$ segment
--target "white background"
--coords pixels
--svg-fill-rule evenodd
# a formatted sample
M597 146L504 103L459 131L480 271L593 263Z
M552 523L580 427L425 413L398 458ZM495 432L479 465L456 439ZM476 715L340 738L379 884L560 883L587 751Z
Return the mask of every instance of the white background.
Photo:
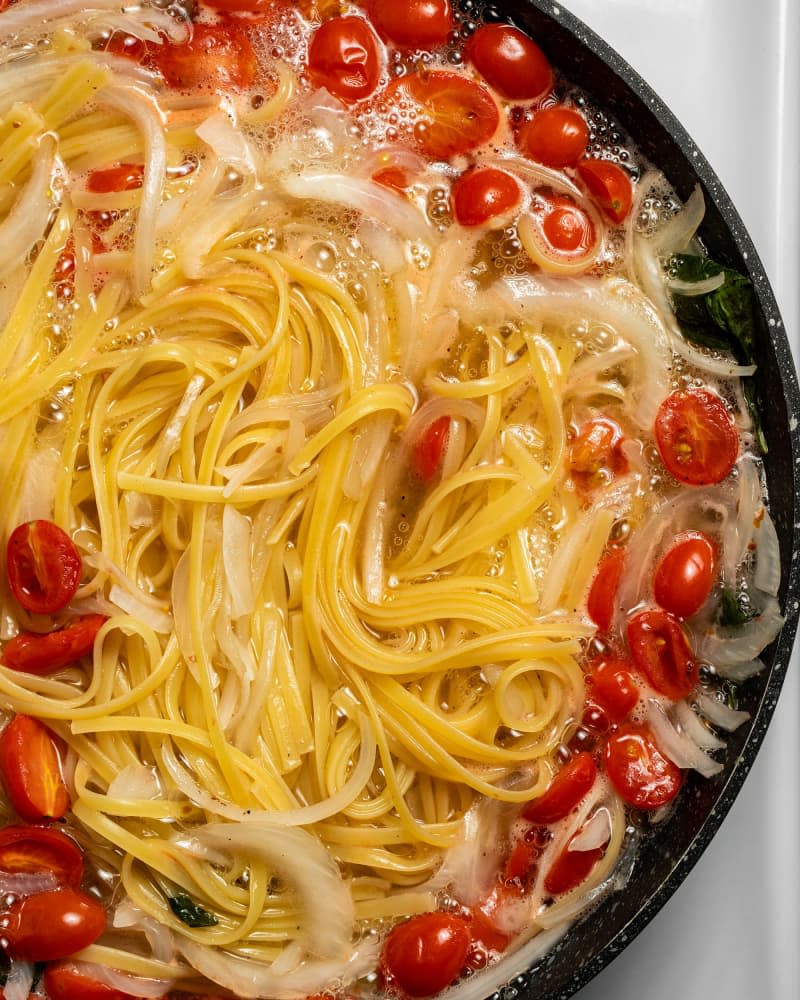
M678 117L716 171L743 218L770 277L796 359L800 358L800 201L797 190L800 185L800 4L795 0L567 0L561 5L582 19L616 49L641 74ZM772 726L742 791L717 836L676 894L628 949L576 996L578 1000L796 1000L800 995L800 723L800 657L796 648Z

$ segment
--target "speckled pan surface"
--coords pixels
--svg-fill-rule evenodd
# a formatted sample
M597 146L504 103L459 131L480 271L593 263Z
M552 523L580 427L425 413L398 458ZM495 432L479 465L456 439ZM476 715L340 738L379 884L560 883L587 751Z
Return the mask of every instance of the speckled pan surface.
M762 312L758 375L768 406L766 429L770 451L765 463L772 511L781 541L783 581L780 597L786 620L783 632L764 656L768 668L742 688L742 706L751 713L751 722L729 738L724 771L710 782L695 775L683 791L680 806L656 836L643 844L629 885L572 928L549 954L529 971L513 968L501 985L499 973L486 978L485 994L503 1000L553 1000L571 997L635 938L690 872L728 812L755 757L773 713L789 660L797 624L800 593L798 490L800 400L791 353L775 299L750 237L712 168L670 110L621 57L560 4L536 0L513 0L499 5L504 16L529 32L575 83L596 97L651 161L662 169L684 199L699 180L706 196L707 214L700 233L711 255L749 273L755 285Z

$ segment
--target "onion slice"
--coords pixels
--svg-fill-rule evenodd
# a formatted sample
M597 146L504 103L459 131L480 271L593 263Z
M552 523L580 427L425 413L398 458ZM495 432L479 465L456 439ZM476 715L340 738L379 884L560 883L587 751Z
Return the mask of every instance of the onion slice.
M0 278L28 256L36 243L42 238L55 203L52 186L57 167L54 142L51 136L43 136L34 159L31 177L9 213L0 226Z
M723 765L709 757L691 738L687 733L678 731L668 717L664 706L656 698L649 698L647 708L647 718L659 748L674 764L683 769L694 769L707 778L713 777L723 769Z

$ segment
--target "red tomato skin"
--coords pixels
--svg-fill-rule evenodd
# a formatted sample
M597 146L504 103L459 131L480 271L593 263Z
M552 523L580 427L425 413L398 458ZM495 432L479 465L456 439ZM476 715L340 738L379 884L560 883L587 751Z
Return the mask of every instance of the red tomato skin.
M654 575L654 596L660 606L680 619L686 619L696 614L708 599L715 579L717 559L717 552L714 543L702 532L687 532L680 536L660 560Z
M393 43L396 47L407 50L436 48L446 43L455 26L451 0L407 0L403 3L399 3L395 0L374 0L369 6L371 19L381 37Z
M639 689L626 661L613 659L602 661L594 667L586 678L587 700L590 704L595 704L604 712L611 723L619 724L626 719L639 702Z
M518 137L518 143L524 154L534 161L555 168L561 168L575 166L583 155L587 146L589 134L587 123L580 113L573 109L562 105L555 105L538 111L532 119L521 126Z
M87 178L87 190L92 193L116 193L138 189L143 186L144 168L142 164L120 163L118 166L92 171Z
M63 776L60 756L51 731L36 718L17 714L0 735L0 778L13 807L21 818L31 823L61 819L71 804Z
M601 847L585 851L570 851L567 847L563 850L550 869L544 879L544 889L553 896L568 892L583 883L589 875L597 862L603 855L605 849Z
M735 465L739 449L739 438L734 424L721 398L707 389L676 390L662 402L657 414L654 428L657 447L667 471L678 481L691 486L713 485L725 479Z
M40 676L48 676L90 654L93 648L95 637L108 618L101 615L88 615L75 618L64 628L47 634L21 633L7 643L2 652L0 662L11 669Z
M136 1000L132 995L109 986L84 974L73 963L61 961L48 965L44 973L43 981L47 992L48 1000Z
M343 16L330 19L317 28L311 39L308 56L308 70L313 83L319 87L324 87L345 103L357 102L371 95L377 87L382 72L382 54L380 42L366 21L359 16Z
M465 47L465 56L499 95L510 100L536 100L542 98L552 88L553 76L552 69L546 56L533 40L513 26L500 24L483 24L471 35Z
M382 168L373 173L371 178L374 182L404 195L410 185L410 181L406 171L402 167L391 166Z
M81 883L84 867L82 850L73 839L56 829L49 827L13 824L0 830L0 871L9 874L27 873L32 874L52 873L61 885L76 889Z
M471 946L471 937L468 921L462 916L439 912L429 912L414 917L394 927L386 938L380 963L388 980L398 986L410 997L428 997L440 992L454 981L461 973Z
M99 902L83 893L67 888L60 889L39 893L15 902L6 913L7 922L3 934L7 941L6 951L10 957L31 962L53 961L66 958L95 942L106 928L106 911Z
M458 178L453 186L452 199L455 218L462 226L475 227L484 225L494 219L507 217L521 202L521 189L516 179L505 171L494 168L475 168L467 171Z
M525 804L521 812L522 818L531 823L547 825L557 822L567 816L592 788L597 776L597 767L593 758L587 751L576 755L562 767L555 776L542 796Z
M276 0L203 0L203 5L214 10L227 14L234 14L243 13L252 14L271 13L276 6Z
M414 471L419 478L426 486L431 484L440 470L448 440L450 424L449 416L443 416L429 424L415 443L412 452L412 463Z
M633 186L629 175L620 165L608 160L594 159L582 159L577 166L577 173L593 198L610 221L618 225L624 222L631 210L633 199Z
M605 417L597 417L589 420L581 426L569 449L569 467L570 475L577 488L584 494L590 494L594 489L606 485L613 477L626 474L630 468L623 450L624 436L621 428L615 421Z
M58 525L46 520L38 520L18 525L10 535L7 546L7 576L10 588L16 599L25 610L38 614L53 614L66 607L78 589L82 572L82 560L72 539Z
M587 598L587 614L601 632L608 633L612 626L617 595L624 565L625 554L623 549L614 549L601 559L591 584Z
M149 47L145 54L145 64L152 63L161 73L168 86L177 89L196 89L243 90L252 85L257 75L258 63L252 44L244 31L235 29L231 21L224 25L193 23L190 38L183 42L164 41L162 45Z
M522 837L515 842L505 863L502 876L503 882L526 887L536 859L536 849L533 843Z
M660 610L647 610L634 615L628 622L626 631L629 649L634 666L655 690L674 701L680 701L692 691L698 680L699 668L688 641L678 620L668 612Z
M669 803L678 794L683 782L683 772L667 758L659 750L648 727L642 724L626 723L608 738L604 755L606 771L612 783L623 800L634 807L644 810L657 809Z

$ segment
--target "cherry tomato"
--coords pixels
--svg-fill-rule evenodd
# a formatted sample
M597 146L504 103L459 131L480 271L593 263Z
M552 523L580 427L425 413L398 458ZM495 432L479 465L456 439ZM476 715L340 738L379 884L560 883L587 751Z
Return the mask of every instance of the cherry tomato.
M83 875L83 854L74 840L58 830L48 827L25 825L11 825L0 830L0 871L9 874L53 874L60 885L78 889Z
M716 484L726 478L731 471L738 457L739 439L735 426L721 398L707 389L676 390L662 402L655 419L655 436L658 449L665 467L673 477L684 484L696 486Z
M315 86L324 87L333 95L348 103L362 100L374 92L380 79L382 64L380 42L366 21L358 16L341 16L327 21L317 28L311 39L308 56L308 72Z
M585 210L570 197L548 189L538 189L532 193L530 211L521 215L517 223L519 236L525 250L533 262L545 271L565 275L578 274L584 272L594 263L599 245L598 231L592 219Z
M454 27L454 18L451 3L447 0L407 0L403 3L399 3L394 0L373 0L370 6L370 14L377 31L396 46L403 49L430 49L446 43Z
M591 419L582 425L569 450L569 461L571 478L582 492L588 493L597 488L606 486L614 476L623 475L628 472L629 465L623 449L624 435L618 424L609 418L600 417Z
M467 919L458 915L440 912L429 912L411 918L391 929L384 944L381 962L385 975L411 997L428 997L440 992L458 978L464 966L471 944L471 936Z
M118 166L92 171L87 178L87 190L93 193L115 193L139 189L143 185L144 168L142 164L121 163Z
M514 177L505 171L488 167L468 170L457 179L453 187L453 207L456 220L462 225L470 227L480 226L494 220L497 226L519 206L521 198L520 185Z
M443 416L429 424L415 443L412 452L412 463L414 471L424 484L429 485L438 473L441 466L449 435L450 417Z
M539 110L531 120L521 126L518 137L518 144L527 157L535 161L554 168L562 168L576 165L585 152L589 134L587 123L580 113L572 108L561 105L556 105Z
M47 994L48 1000L136 1000L133 996L96 980L80 970L74 963L62 961L47 965L43 979Z
M625 552L621 549L614 549L602 558L592 581L587 598L587 612L589 617L595 624L601 632L609 632L613 621L617 594L624 564Z
M69 603L79 586L82 570L82 561L77 549L69 536L58 526L48 520L37 520L18 525L9 537L7 549L7 573L10 589L21 606L32 613L50 614L60 611Z
M30 962L51 961L66 958L95 942L106 928L106 912L103 906L93 898L70 888L62 888L40 893L15 902L6 913L6 926L3 933L7 941L6 951L10 957Z
M553 779L544 794L528 803L523 808L520 816L529 822L547 825L558 821L568 815L590 790L597 776L597 769L591 754L585 752L578 754L563 766Z
M276 3L276 0L203 0L203 5L217 11L228 14L246 13L251 14L271 14L276 7L281 5Z
M70 806L69 795L63 777L60 756L51 731L37 719L17 714L0 734L0 778L10 801L19 816L30 822L47 821L61 818Z
M623 660L611 659L600 661L586 677L587 701L599 707L612 723L621 723L630 713L639 702L639 690L634 677L628 668L627 662Z
M465 47L465 56L500 96L512 100L535 100L542 97L551 89L553 78L552 69L546 56L533 40L513 26L497 24L483 24L471 35Z
M675 701L683 700L692 690L698 681L699 668L679 621L667 612L658 610L640 612L630 619L627 626L627 640L634 665L656 691Z
M608 160L592 159L582 159L577 166L578 174L591 195L608 218L617 225L624 222L631 210L633 199L633 186L629 175L621 166Z
M647 810L660 808L670 802L677 794L683 782L683 772L665 756L661 752L655 743L650 729L643 724L627 723L609 737L605 751L605 765L609 778L623 800L637 808Z
M378 170L372 174L372 180L376 183L400 193L405 193L411 183L407 173L403 168L395 166L389 166Z
M513 883L521 887L526 886L532 872L536 858L536 848L532 842L522 837L515 842L504 866L502 878L504 883Z
M513 935L502 930L500 925L503 920L503 910L509 900L519 898L519 890L510 885L495 885L487 899L469 909L469 921L473 944L472 953L476 943L488 952L501 953L508 947Z
M153 46L134 35L118 31L114 31L107 40L103 42L103 50L113 55L130 59L144 65L150 58L150 52Z
M178 89L242 90L252 85L257 75L258 65L254 49L246 33L230 22L223 25L194 23L189 39L182 42L164 41L162 45L148 47L146 58L161 72L168 86Z
M693 616L706 602L713 586L716 570L716 548L709 537L700 532L689 532L681 535L660 560L654 575L654 596L659 605L677 617L683 619Z
M404 103L417 112L417 118L414 130L415 141L421 152L435 160L442 160L472 151L490 140L499 126L500 118L498 107L488 89L475 81L450 71L433 71L409 74L394 81L387 90L390 101Z
M108 618L101 615L87 615L75 619L62 629L45 634L21 633L6 644L0 657L2 664L12 669L41 676L48 676L90 654L97 634Z
M596 848L584 851L571 851L567 845L553 864L544 879L544 887L547 892L553 895L565 893L575 888L586 880L597 862L603 855L604 851L603 847Z

